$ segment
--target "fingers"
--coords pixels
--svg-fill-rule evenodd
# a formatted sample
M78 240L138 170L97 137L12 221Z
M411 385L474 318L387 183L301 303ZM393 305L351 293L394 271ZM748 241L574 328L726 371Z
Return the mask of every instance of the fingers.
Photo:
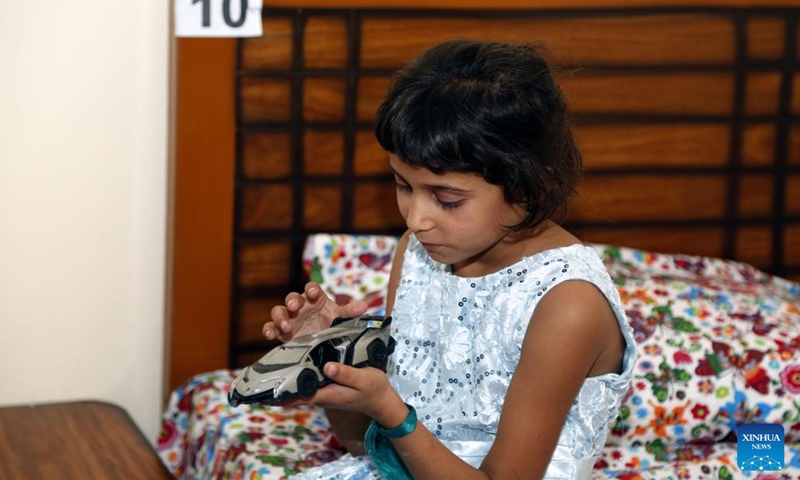
M318 283L314 282L308 282L305 286L305 293L308 298L312 302L319 299L322 292L322 288Z
M363 388L363 377L359 377L359 373L363 373L363 369L359 369L354 367L335 362L328 362L324 367L324 374L329 378L338 384L359 390Z
M303 296L296 292L291 292L286 296L285 301L285 308L290 312L297 312L303 306L305 302Z
M338 306L325 292L317 282L307 282L302 293L294 292L288 293L284 299L284 305L273 307L270 313L271 321L266 323L262 329L263 334L267 340L277 340L287 341L297 335L313 332L328 326L335 317L357 317L365 314L368 309L368 303L364 301L354 301L342 307Z
M352 385L357 383L356 378L362 369L358 369L335 362L329 362L323 367L324 374L334 382L327 385L317 391L314 396L306 400L315 405L321 406L325 408L331 408L347 410L353 409L364 397L364 393Z
M269 322L262 327L262 332L267 340L277 340L286 341L291 337L290 335L293 330L293 325L289 322L283 322L279 323Z
M369 306L367 302L362 300L358 300L349 303L342 308L344 312L343 316L348 317L357 317L363 315L367 310Z
M286 307L276 306L271 309L270 315L273 322L267 322L262 329L262 332L267 340L272 340L280 338L283 333L290 333L292 329L291 323L289 320L289 313Z
M298 311L308 304L311 305L316 304L318 300L327 298L319 284L315 282L309 282L305 285L303 294L292 292L287 295L285 299L285 306L290 313L294 313Z
M280 306L276 306L271 309L270 313L270 317L273 323L278 324L289 320L289 313L286 307Z
M262 331L264 337L268 340L274 340L278 338L281 333L277 326L274 322L268 322L263 326Z
M383 371L370 367L358 368L334 362L328 362L324 368L324 373L334 382L317 391L311 402L320 406L358 412L374 418L383 411L385 406L402 402L389 384L388 379Z

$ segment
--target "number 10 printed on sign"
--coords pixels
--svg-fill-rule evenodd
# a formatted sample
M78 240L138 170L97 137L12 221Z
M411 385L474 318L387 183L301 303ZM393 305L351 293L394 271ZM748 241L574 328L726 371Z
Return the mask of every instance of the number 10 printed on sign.
M262 0L175 0L175 35L181 37L250 37L262 35Z

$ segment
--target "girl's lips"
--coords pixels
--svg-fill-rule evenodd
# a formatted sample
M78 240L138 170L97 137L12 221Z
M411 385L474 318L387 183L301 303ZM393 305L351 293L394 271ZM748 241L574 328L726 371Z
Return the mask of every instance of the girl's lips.
M421 242L421 245L428 251L437 250L442 248L443 246L438 244L424 243Z

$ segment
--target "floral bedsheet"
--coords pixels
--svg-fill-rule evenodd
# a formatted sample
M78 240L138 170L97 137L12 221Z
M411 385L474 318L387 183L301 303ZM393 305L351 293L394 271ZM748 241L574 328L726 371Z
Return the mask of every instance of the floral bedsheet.
M163 419L157 447L162 460L177 479L247 479L254 480L281 479L308 468L334 460L346 452L331 431L323 410L311 407L280 408L263 405L250 405L233 408L228 405L227 394L237 371L220 370L199 375L172 392L168 407Z
M717 259L655 253L600 245L595 246L616 283L636 336L640 356L632 387L624 399L620 414L593 473L593 479L659 480L706 479L800 480L800 286L768 275L748 265ZM321 410L310 407L288 409L264 406L228 407L226 395L236 371L221 370L200 375L174 391L164 415L158 449L163 461L178 479L222 479L277 480L344 455ZM307 274L343 303L356 296L370 299L373 312L381 312L395 241L395 237L331 235L312 235L303 256ZM747 471L737 464L736 427L742 423L775 423L784 426L785 440L781 471Z

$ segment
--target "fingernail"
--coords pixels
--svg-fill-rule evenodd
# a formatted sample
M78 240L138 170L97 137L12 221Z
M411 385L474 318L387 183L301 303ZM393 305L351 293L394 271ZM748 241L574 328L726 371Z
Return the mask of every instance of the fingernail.
M331 377L337 374L337 366L333 363L327 363L324 368L325 374L327 376Z
M287 302L287 307L294 307L295 304L296 306L297 301L295 300L289 300L291 301Z

